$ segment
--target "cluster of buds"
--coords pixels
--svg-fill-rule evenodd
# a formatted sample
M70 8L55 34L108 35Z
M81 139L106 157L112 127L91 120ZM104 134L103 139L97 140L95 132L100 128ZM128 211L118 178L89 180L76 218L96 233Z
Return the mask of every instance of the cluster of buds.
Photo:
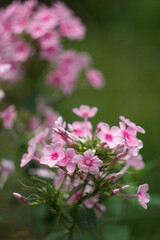
M59 206L59 204L68 205L82 204L87 208L92 208L98 213L105 211L105 206L102 204L105 199L116 195L127 198L136 197L138 198L138 202L146 209L150 198L148 192L148 184L140 185L136 194L127 194L122 192L131 187L127 184L123 185L122 177L129 167L139 170L144 167L144 163L140 154L139 151L143 146L142 141L137 138L137 132L145 133L144 129L122 116L120 118L119 127L117 126L110 127L107 123L101 122L97 125L94 132L91 122L88 119L95 116L97 109L96 107L91 108L83 104L80 108L74 108L73 112L85 121L76 121L71 124L68 124L68 127L61 117L54 123L52 128L47 128L32 138L29 142L28 152L23 155L21 162L21 168L33 160L40 165L40 168L36 168L30 169L30 173L43 178L53 179L54 206ZM24 201L23 197L17 197L21 199ZM51 200L47 198L46 202ZM43 198L41 202L45 202ZM28 202L27 204L33 204Z
M1 37L0 46L0 79L14 83L22 79L23 74L24 64L29 61L29 58L38 57L47 63L46 72L49 76L46 76L46 83L50 85L54 88L59 88L65 94L71 94L75 88L78 77L83 70L86 72L86 76L91 85L96 88L100 88L104 85L104 81L102 73L96 70L91 68L91 60L88 53L79 53L71 49L65 50L62 44L62 38L66 38L70 40L81 40L85 37L86 29L80 18L74 16L74 14L64 3L58 2L49 7L44 4L40 4L35 0L28 0L23 3L19 1L14 2L4 9L0 9L0 39ZM40 66L39 66L37 75L39 75Z

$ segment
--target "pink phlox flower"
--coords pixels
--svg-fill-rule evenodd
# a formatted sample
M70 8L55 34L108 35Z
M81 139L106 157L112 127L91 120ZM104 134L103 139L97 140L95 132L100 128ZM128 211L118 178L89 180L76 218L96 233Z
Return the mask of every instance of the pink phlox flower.
M71 123L73 124L68 124L68 127L71 133L77 136L82 138L85 137L85 130L84 132L85 127L86 126L86 132L87 136L91 136L92 134L92 124L89 122L88 121L86 125L85 125L84 122L74 121L76 122Z
M59 40L59 35L56 31L52 30L51 30L47 32L39 39L39 42L42 49L44 49L54 46L58 46L59 44L60 38Z
M23 154L21 161L20 167L23 167L27 164L33 159L34 159L35 156L34 156L36 149L36 144L32 145L29 145L28 149L28 153Z
M79 109L77 108L73 108L72 111L77 115L80 117L84 118L88 118L87 119L95 116L98 110L96 107L90 108L89 106L85 105L81 105Z
M102 88L104 85L105 84L103 75L100 71L93 69L89 69L86 73L87 78L90 84L95 88Z
M126 164L132 167L137 170L139 170L143 169L145 165L143 161L143 158L141 154L139 154L136 156L132 155L132 154L130 151L126 156L125 158L126 162Z
M55 122L55 127L60 127L65 129L66 125L66 123L61 116L59 117L58 118Z
M56 2L53 6L53 11L54 11L56 15L58 20L61 21L63 20L71 17L73 13L64 3L60 2Z
M0 117L3 121L3 125L5 129L6 128L9 129L13 127L14 120L17 118L17 113L15 109L15 106L14 105L10 105L9 107L2 112L0 113Z
M30 139L28 143L30 144L28 145L39 144L40 143L44 145L45 143L46 138L49 136L49 128L45 128L44 130L39 133L37 133L34 137Z
M143 208L146 209L147 209L147 205L146 202L147 204L150 200L150 195L147 193L145 192L147 192L149 188L148 184L142 184L144 185L140 185L138 189L137 195L139 204L142 205Z
M66 168L69 173L73 173L75 170L76 166L74 161L74 157L76 154L75 150L73 148L69 148L63 151L64 153L64 158L57 163L57 165L65 167L63 166L66 166Z
M59 188L59 187L62 183L64 179L66 174L64 170L63 172L63 170L59 168L57 172L58 175L55 177L54 182L54 186L58 188Z
M79 18L75 17L71 17L71 18L66 19L60 22L60 33L64 36L72 40L80 40L84 38L85 36L86 30L85 26L84 26Z
M118 127L114 126L110 128L111 127L107 124L105 123L101 125L101 130L97 135L98 138L103 142L107 143L109 147L110 148L114 148L118 145L122 145L124 142L121 132L121 131Z
M94 155L90 149L84 152L84 156L82 155L76 155L74 158L75 162L78 164L78 168L84 172L90 172L90 173L95 175L99 173L99 166L100 168L103 164L103 162L96 156L94 156Z
M41 49L40 53L40 57L43 59L45 59L49 61L51 61L55 60L57 55L61 49L61 48L60 44L56 43L54 44L51 45L53 46L49 46Z
M51 29L57 26L58 22L56 15L52 10L52 9L45 7L41 7L43 8L39 8L39 9L36 13L35 15L34 13L34 21L35 21L41 24L45 28L48 30L49 29Z
M64 155L63 148L62 149L62 144L58 142L57 143L49 145L45 145L43 149L43 155L40 159L40 163L46 165L50 167L54 167L59 161L63 159Z
M2 159L0 166L1 177L0 180L0 188L4 188L3 187L7 180L10 174L13 174L15 170L14 163L15 162L6 159Z
M14 61L20 62L24 62L27 61L27 60L29 57L31 53L31 47L26 43L22 41L20 41L18 40L15 44L14 49L14 53L13 51L14 57Z
M136 129L132 127L128 127L127 130L125 124L122 122L119 123L120 127L120 128L122 132L126 147L129 148L134 148L138 147L138 140L136 136L137 135L137 131Z
M130 121L131 120L124 117L125 116L120 116L120 120L122 121L130 127L135 128L137 132L139 132L145 134L145 130L141 127L140 126L136 126L136 124Z
M7 81L11 83L15 83L20 81L22 77L22 71L21 64L17 62L10 62L9 65L10 63L10 68L5 72L6 73L2 75L4 76L2 76L5 81Z
M43 36L43 35L47 33L48 30L43 23L38 21L39 20L33 20L35 21L31 21L28 25L26 29L26 32L30 34L33 39L38 39Z
M54 179L55 175L56 174L52 171L46 168L33 168L29 170L29 172L32 176L33 175L44 178L49 179Z

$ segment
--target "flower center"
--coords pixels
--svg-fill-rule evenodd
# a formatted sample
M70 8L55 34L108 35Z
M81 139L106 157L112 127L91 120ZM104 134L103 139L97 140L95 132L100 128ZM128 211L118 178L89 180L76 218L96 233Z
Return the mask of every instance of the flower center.
M66 160L67 162L71 161L71 158L69 157L68 156Z
M53 153L51 156L52 161L53 160L57 160L58 156L58 154L57 153Z
M123 134L124 138L125 138L129 139L129 135L128 132L124 131Z
M91 164L91 160L87 159L89 160L86 160L85 164L86 162L86 165L90 165Z
M110 134L106 134L105 138L106 138L107 141L111 141L112 139L112 135Z

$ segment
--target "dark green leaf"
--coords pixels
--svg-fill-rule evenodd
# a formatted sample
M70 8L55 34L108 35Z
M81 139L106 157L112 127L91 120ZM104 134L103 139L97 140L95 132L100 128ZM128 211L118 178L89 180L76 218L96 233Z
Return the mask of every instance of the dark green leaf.
M56 231L51 233L46 237L42 240L63 240L61 239L65 240L69 233L69 232L65 230L66 231Z

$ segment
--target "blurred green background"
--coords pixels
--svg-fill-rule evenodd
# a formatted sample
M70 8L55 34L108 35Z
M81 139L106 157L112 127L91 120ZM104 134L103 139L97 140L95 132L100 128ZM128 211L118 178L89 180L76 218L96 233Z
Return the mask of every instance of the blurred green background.
M148 205L148 210L145 210L135 202L123 201L119 199L112 199L107 202L107 210L106 215L107 219L100 225L99 232L100 232L99 239L103 240L151 240L160 240L160 234L159 224L160 220L160 128L160 20L160 0L69 0L64 2L74 10L76 15L80 16L87 27L87 35L84 41L70 42L66 41L65 46L81 51L86 51L90 53L93 59L93 66L103 72L106 80L106 87L102 90L98 91L92 88L80 90L68 98L62 101L56 106L56 110L59 111L67 122L72 121L76 119L71 109L82 104L93 106L97 106L99 110L97 116L91 121L95 124L100 121L104 121L112 125L118 124L120 115L126 116L146 130L146 134L139 137L143 140L144 146L141 152L144 158L147 168L134 176L138 184L148 183L150 187L151 201ZM4 217L5 221L0 222L1 239L43 239L43 234L49 232L53 227L54 220L46 210L47 206L27 207L12 199L11 193L19 189L18 184L15 188L15 176L12 176L1 193L0 207L1 217ZM75 235L75 239L96 239L92 233L85 231L84 233ZM12 2L13 1L0 0L0 7ZM46 3L51 5L51 1L40 1ZM17 170L19 173L19 180L23 175ZM125 180L129 179L129 175Z

